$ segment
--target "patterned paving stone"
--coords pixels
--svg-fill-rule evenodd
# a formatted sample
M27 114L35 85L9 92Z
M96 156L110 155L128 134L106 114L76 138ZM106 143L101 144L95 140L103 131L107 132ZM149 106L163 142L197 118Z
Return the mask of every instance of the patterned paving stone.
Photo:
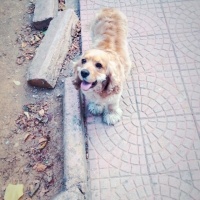
M146 118L159 117L191 113L189 105L186 96L180 74L177 70L176 72L170 72L150 74L146 75L147 74L137 74L133 75L134 84L135 88L138 107L140 114L141 118L145 117Z
M109 179L111 180L105 179L93 180L91 181L91 185L92 189L96 185L103 184L98 188L100 188L100 192L99 194L96 189L91 191L93 199L105 199L103 200L113 199L117 200L119 199L121 200L138 199L138 197L142 199L145 197L152 196L152 191L149 176L145 175L146 176L127 176L115 178Z
M180 64L180 68L181 70L184 69L184 65L182 68L182 63L189 63L193 63L197 62L199 64L195 64L199 67L196 68L199 68L200 56L200 31L197 32L181 34L171 34L171 37L173 41L175 47L176 55ZM193 69L195 68L194 64L187 69Z
M200 114L200 69L196 70L183 71L181 72L186 89L189 99L193 112L193 113L197 113Z
M197 127L199 133L200 135L200 114L196 114L195 116ZM200 160L200 157L199 158Z
M176 177L176 174L170 175L165 175L153 175L151 176L152 180L152 187L154 195L154 198L159 199L179 199L198 200L200 193L199 189L196 189L191 182L182 180L180 176Z
M124 178L124 180L118 188L116 188L115 192L118 197L117 199L121 199L119 200L126 199L132 199L136 200L137 199L151 199L149 198L153 197L153 192L152 190L149 176L133 176L135 177L130 177Z
M135 38L128 39L130 40L129 45L131 53L131 57L135 66L135 70L139 73L144 73L166 71L177 70L178 68L177 62L175 58L174 59L174 54L171 42L169 36L165 35L153 35L151 36L150 36Z
M119 176L119 172L116 170L127 173L138 174L147 174L147 166L145 156L144 148L138 121L137 119L131 120L133 121L128 120L124 120L116 125L111 127L103 125L102 122L101 117L96 117L94 123L88 124L88 128L89 136L89 151L92 152L92 158L90 158L91 163L90 164L90 171L94 171L94 179L97 176L96 171L100 169L105 168L112 167Z
M199 188L193 186L192 182L191 181L193 177L190 176L190 180L185 180L184 178L185 174L172 173L170 174L165 174L146 176L139 176L129 177L122 179L124 180L115 190L113 189L108 191L107 195L107 199L128 200L132 200L132 199L136 200L147 199L147 200L154 199L167 199L171 200L172 199L176 200L181 199L193 199L198 200L199 194L200 196L200 192ZM199 176L197 171L193 173L195 177L194 178L195 179L199 180Z
M162 35L167 33L167 27L165 22L163 13L160 4L150 4L145 5L134 6L128 7L130 6L125 7L121 7L120 10L125 13L128 18L129 28L129 36L127 36L133 38L136 37L148 36L157 35Z
M142 128L143 130L144 138L149 169L151 173L157 173L176 170L188 170L188 168L186 169L181 166L187 163L189 166L192 162L195 166L195 162L198 165L197 157L195 153L194 145L194 141L198 140L198 136L192 116L177 117L173 117L161 118L150 119L146 120ZM143 124L144 120L141 120Z
M114 4L116 8L117 7L120 7L120 0L104 0L100 1L94 0L89 0L85 1L80 1L80 4L81 10L85 11L84 10L88 11L91 10L95 10L105 7L113 7Z
M124 87L121 103L123 114L122 120L114 126L108 126L102 123L101 116L95 117L86 112L89 157L88 161L91 192L90 196L92 200L110 200L163 199L199 199L200 192L200 95L199 79L200 73L200 46L199 42L200 24L200 0L144 0L140 1L134 0L80 0L81 10L83 51L88 49L91 44L89 29L90 22L99 8L110 6L118 8L128 16L129 30L128 39L133 67Z
M80 1L80 6L82 11L87 10L87 11L93 9L99 9L105 7L109 7L126 8L141 5L147 5L154 6L154 2L155 4L159 4L160 2L160 0L144 0L140 1L136 0L128 0L124 1L118 0L101 0L103 1L95 0L89 0L85 1Z
M162 5L166 18L167 23L171 33L189 33L200 30L200 11L199 13L200 6L200 2L198 1L179 1L181 2L163 3Z

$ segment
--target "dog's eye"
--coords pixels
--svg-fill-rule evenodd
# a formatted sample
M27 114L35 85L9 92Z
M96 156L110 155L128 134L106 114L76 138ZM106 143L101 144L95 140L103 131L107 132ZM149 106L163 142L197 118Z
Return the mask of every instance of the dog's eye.
M86 59L82 59L81 61L83 65L84 64L87 62Z
M102 64L100 63L96 63L96 67L100 69L102 68Z

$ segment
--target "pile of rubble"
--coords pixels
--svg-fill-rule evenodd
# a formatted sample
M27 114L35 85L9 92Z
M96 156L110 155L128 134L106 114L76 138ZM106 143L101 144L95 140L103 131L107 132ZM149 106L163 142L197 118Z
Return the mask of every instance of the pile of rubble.
M17 59L17 64L22 64L26 60L32 60L28 70L27 76L27 80L30 85L45 88L54 88L58 79L61 70L64 62L64 60L66 64L66 55L68 55L68 58L73 57L74 52L78 52L77 51L79 44L78 44L80 32L80 23L78 18L73 9L66 9L65 5L63 0L53 0L49 0L47 4L45 0L36 0L35 6L31 5L29 8L29 13L34 12L33 21L34 31L32 26L28 26L24 27L25 34L18 37L18 41L21 45L21 49L23 53Z

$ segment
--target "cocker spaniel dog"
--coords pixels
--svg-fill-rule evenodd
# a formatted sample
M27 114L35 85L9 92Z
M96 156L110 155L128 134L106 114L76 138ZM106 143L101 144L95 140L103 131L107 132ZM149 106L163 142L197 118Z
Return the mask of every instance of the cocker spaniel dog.
M127 34L127 18L123 13L116 9L108 8L104 8L97 14L94 21L91 26L92 36L92 48L86 51L77 62L74 63L74 74L73 83L76 89L81 89L82 92L89 101L88 110L94 115L98 115L103 114L103 121L109 125L113 125L120 120L122 115L122 111L119 106L120 100L121 95L123 90L123 84L125 80L125 75L129 72L131 64L128 51Z

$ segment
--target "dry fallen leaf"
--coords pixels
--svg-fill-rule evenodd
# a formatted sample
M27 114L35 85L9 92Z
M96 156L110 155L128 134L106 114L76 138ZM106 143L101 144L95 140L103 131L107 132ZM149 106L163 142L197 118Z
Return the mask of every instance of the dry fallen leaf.
M38 35L38 38L39 36L41 40L44 36L44 33L42 32L41 31Z
M30 44L33 45L40 41L42 39L36 35L34 35L31 39Z
M53 172L51 171L47 171L44 177L43 177L45 181L49 182L50 183L53 179Z
M24 113L29 121L30 118L29 113L25 111Z
M37 148L42 149L47 145L47 138L43 138L45 137L39 139L39 147Z
M23 56L19 56L17 59L16 63L19 65L22 65L25 60L25 57Z
M26 42L22 42L21 47L23 48L27 46L27 43Z
M39 144L42 144L43 142L47 142L47 138L42 137L42 138L39 139Z
M4 200L18 200L23 194L23 184L16 184L18 185L9 184L6 188L5 194L4 196Z
M37 35L35 35L34 38L36 42L40 41L42 39Z
M40 187L40 181L39 180L35 180L33 184L35 184L30 186L30 191L28 193L31 198L36 192L37 192Z
M66 7L64 2L60 2L59 5L58 11L59 9L59 11L63 11L66 10Z
M19 86L21 83L18 81L13 81L15 85Z
M42 109L38 111L38 113L40 116L44 116L44 109Z
M30 5L27 11L28 14L32 14L34 12L35 6L32 1L30 1Z
M25 135L24 141L26 142L30 136L32 134L29 133Z
M37 172L41 172L45 171L46 167L47 169L47 166L41 163L37 163L37 164L33 166L33 170L34 168Z

